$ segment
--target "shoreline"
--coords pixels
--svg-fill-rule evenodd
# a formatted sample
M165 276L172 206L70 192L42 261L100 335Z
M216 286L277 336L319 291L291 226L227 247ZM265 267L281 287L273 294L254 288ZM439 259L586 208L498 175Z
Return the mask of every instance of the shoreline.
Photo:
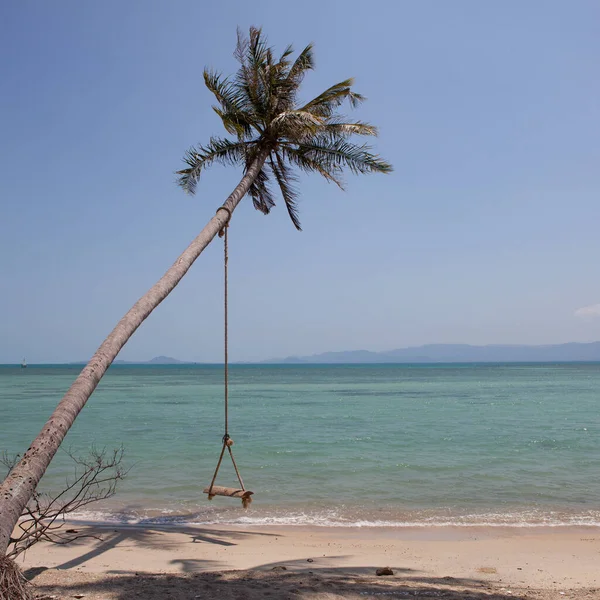
M121 586L131 579L131 584L159 576L181 580L198 576L207 586L211 577L223 577L234 570L237 582L275 577L274 567L279 577L318 575L324 587L338 578L365 577L365 585L416 586L439 584L446 590L455 585L465 589L512 590L507 597L519 597L517 590L537 590L537 598L557 598L560 591L575 598L573 590L581 590L580 598L600 598L600 573L597 568L600 551L600 531L597 527L478 528L451 527L355 528L304 526L243 527L237 526L108 525L91 527L71 522L79 534L94 535L100 539L83 538L64 547L40 543L31 548L19 562L26 572L36 575L33 582L44 590L56 590L67 582L83 590L102 579L104 588L99 598L107 598L107 586ZM375 569L390 566L395 574L392 578L375 577ZM355 597L372 597L361 593Z
M130 526L142 527L160 525L170 526L227 527L290 527L402 529L409 528L452 528L531 529L542 528L565 529L576 527L600 528L600 510L572 511L565 507L542 510L538 507L522 510L467 512L462 512L445 509L428 509L416 510L386 507L382 509L366 510L361 506L325 507L301 510L297 507L273 506L259 506L245 511L231 506L194 506L183 513L174 509L144 508L140 504L139 508L120 509L114 506L112 510L80 512L69 515L68 521L91 527Z

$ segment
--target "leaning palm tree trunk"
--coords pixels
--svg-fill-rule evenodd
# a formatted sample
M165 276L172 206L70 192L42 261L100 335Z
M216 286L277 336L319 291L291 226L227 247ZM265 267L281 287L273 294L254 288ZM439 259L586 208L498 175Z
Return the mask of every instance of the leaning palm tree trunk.
M124 316L102 344L67 392L21 460L12 470L0 487L0 556L5 555L14 528L26 505L67 433L99 382L122 348L142 323L178 284L198 257L228 221L229 216L248 192L265 162L267 153L261 153L249 167L241 181L216 214L164 275Z

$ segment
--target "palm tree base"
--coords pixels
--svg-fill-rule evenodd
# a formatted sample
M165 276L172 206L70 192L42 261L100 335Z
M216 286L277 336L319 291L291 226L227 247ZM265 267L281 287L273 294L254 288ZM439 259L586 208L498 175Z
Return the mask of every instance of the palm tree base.
M33 585L27 580L19 567L13 560L5 556L0 556L0 600L33 600Z

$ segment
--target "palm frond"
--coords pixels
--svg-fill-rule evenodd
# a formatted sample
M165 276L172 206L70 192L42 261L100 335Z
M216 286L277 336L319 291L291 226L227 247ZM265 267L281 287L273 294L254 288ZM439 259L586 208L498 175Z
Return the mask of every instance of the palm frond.
M247 103L244 102L244 95L240 94L234 82L213 71L204 70L204 79L206 87L211 91L221 106L213 106L213 110L218 114L221 119L226 130L230 133L238 136L239 139L246 137L252 132L252 125L253 119L252 114L247 111Z
M175 172L179 177L177 183L181 187L189 194L195 194L197 183L203 170L204 170L215 162L223 164L239 164L244 162L247 151L247 144L240 142L233 142L227 139L215 138L211 138L208 144L204 146L193 147L186 151L184 158L184 162L188 165L188 168Z
M240 66L234 78L235 86L239 94L239 100L244 99L247 108L251 107L251 112L256 116L264 116L264 100L261 88L261 82L260 69L261 63L259 56L266 48L262 38L261 30L251 26L248 38L238 27L236 49L234 55Z
M320 131L324 124L323 120L307 111L296 110L280 112L271 122L271 125L278 133L281 137L301 138L307 135L315 135Z
M246 62L250 76L249 80L252 86L255 110L261 117L265 118L268 112L271 89L269 85L268 68L272 60L272 54L271 50L267 45L260 28L250 27L248 50L246 54Z
M313 142L299 144L297 148L298 152L315 161L319 162L329 171L342 168L347 168L355 174L364 174L377 172L382 173L389 173L393 170L392 166L377 155L370 152L371 147L367 145L357 145L344 140L331 140L324 138Z
M213 110L220 118L226 131L231 134L237 136L240 141L251 135L252 131L251 121L245 117L245 115L238 113L227 112L216 106L212 106Z
M245 64L245 60L248 48L249 42L248 38L239 26L238 26L236 31L237 39L236 47L234 53L234 57L241 65Z
M326 168L321 162L314 160L306 154L299 151L292 147L284 146L282 149L282 153L289 162L308 174L317 173L324 177L328 182L335 183L341 190L345 189L341 176L343 172L343 168L338 165L330 165Z
M288 57L292 51L292 47L288 46L277 63L270 66L271 79L270 84L273 92L271 105L273 117L281 112L295 109L297 92L305 72L309 69L313 67L312 50L312 43L302 51L292 65L288 59Z
M347 99L353 108L366 99L363 96L352 91L353 79L349 78L332 86L303 106L301 110L309 111L316 115L324 117L328 117L332 116L337 108Z
M288 57L293 53L293 47L290 43L285 49L280 57L278 62L283 65L285 66L289 65Z
M326 136L332 139L346 139L354 135L367 136L378 136L378 128L370 124L361 121L349 122L342 119L329 119L320 129L319 134Z
M288 110L292 108L296 105L297 94L301 84L307 71L314 69L314 64L313 45L309 43L298 56L289 70L286 77L282 82L279 105L282 110Z
M272 51L267 45L266 40L262 33L262 28L259 28L252 26L249 31L249 41L246 54L246 59L250 65L259 68L266 62L268 53Z
M276 205L271 191L268 184L269 182L269 178L264 168L259 173L255 180L251 185L248 193L252 198L254 207L265 215L269 214L270 210Z
M298 56L290 69L287 79L288 81L298 87L307 71L314 69L314 62L313 43L307 45L304 49Z
M203 76L206 87L212 92L221 106L226 110L240 110L235 97L233 86L229 78L225 77L221 74L215 71L204 69Z
M294 185L297 181L297 177L293 173L287 166L283 158L280 153L272 153L269 159L271 169L279 186L283 198L289 215L296 229L302 231L298 213L297 204L298 192Z

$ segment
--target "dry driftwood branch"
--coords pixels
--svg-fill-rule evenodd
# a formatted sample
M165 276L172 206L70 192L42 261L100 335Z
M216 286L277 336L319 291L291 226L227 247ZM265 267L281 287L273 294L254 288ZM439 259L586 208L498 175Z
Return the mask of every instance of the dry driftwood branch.
M11 536L6 556L13 559L41 540L63 545L84 537L96 537L91 535L81 535L75 530L63 530L66 516L90 504L111 497L116 493L117 485L127 474L122 465L124 449L120 447L109 452L105 449L99 450L92 448L86 457L77 457L70 449L65 451L74 463L72 476L66 480L64 489L55 495L36 491L25 508L19 521L15 533ZM5 451L0 458L0 463L4 465L9 473L19 460L19 456L9 456Z

